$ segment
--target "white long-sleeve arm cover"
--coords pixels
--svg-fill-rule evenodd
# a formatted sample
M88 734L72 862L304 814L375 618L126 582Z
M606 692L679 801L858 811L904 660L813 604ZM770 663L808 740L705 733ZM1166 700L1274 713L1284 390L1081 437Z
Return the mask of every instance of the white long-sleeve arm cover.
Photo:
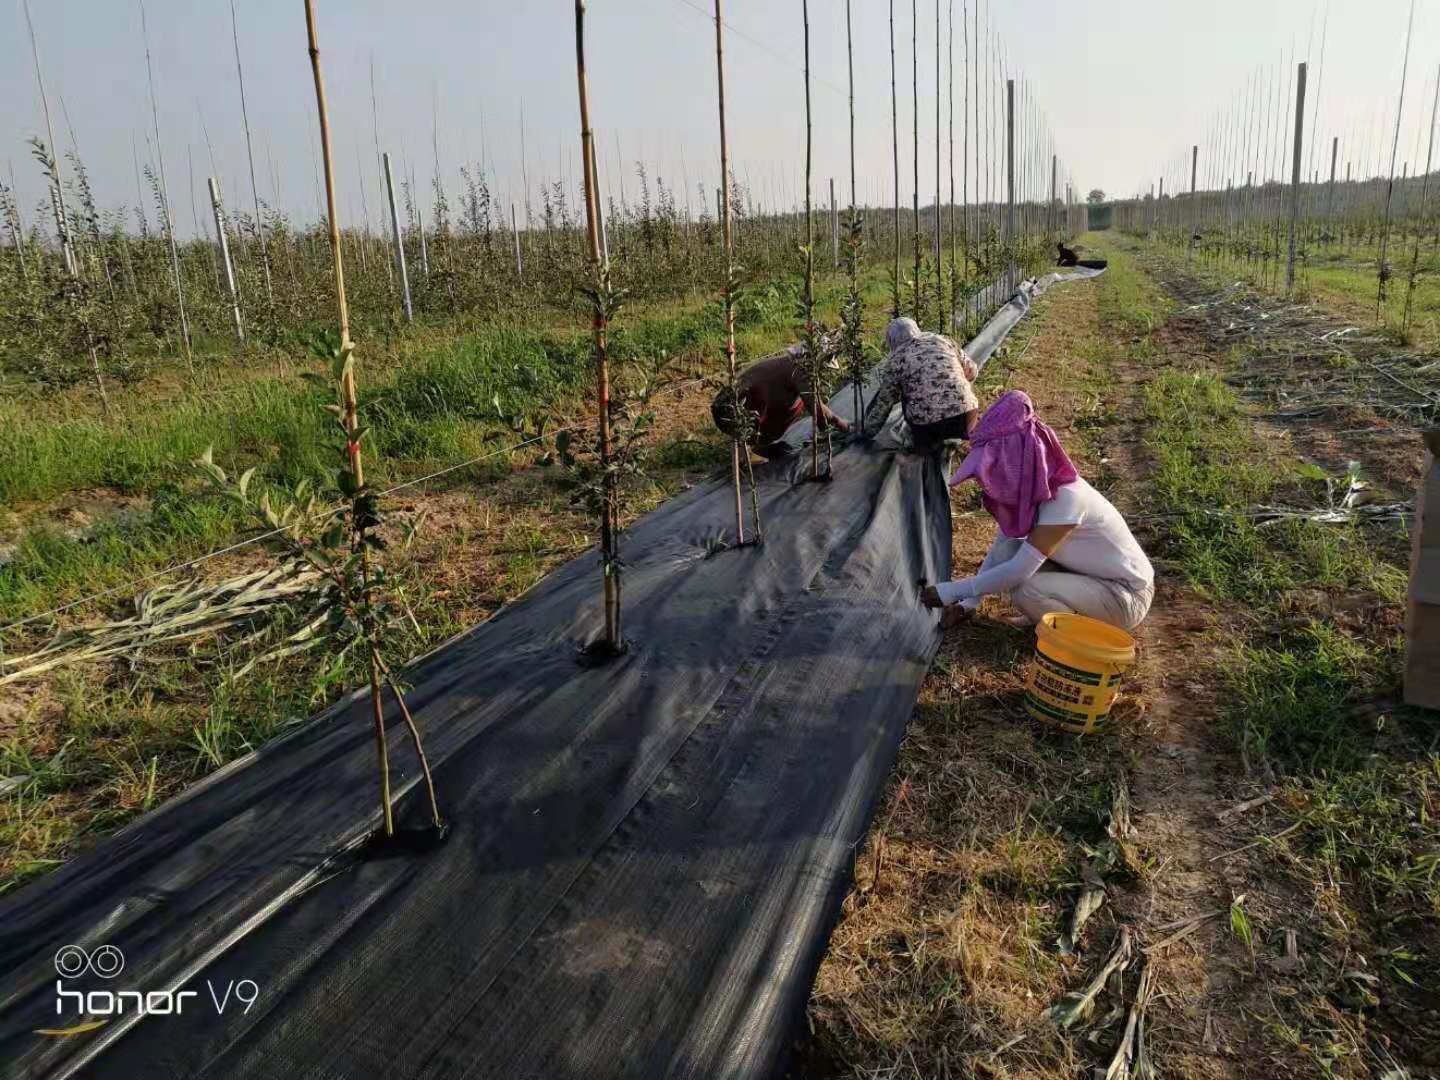
M988 595L1009 592L1022 584L1039 571L1048 557L1026 541L1011 558L978 573L972 577L939 584L936 588L943 604L948 605Z

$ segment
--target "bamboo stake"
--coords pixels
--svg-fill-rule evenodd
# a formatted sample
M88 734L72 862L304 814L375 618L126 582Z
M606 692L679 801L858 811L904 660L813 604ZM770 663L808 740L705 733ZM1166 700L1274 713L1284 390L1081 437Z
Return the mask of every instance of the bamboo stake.
M849 146L850 185L850 224L852 228L856 226L857 218L856 192L855 124L853 46L851 0L846 0L846 28L848 92ZM861 436L866 435L862 384L859 379L852 379L854 410L854 423L858 425ZM856 287L856 271L853 258L851 264L851 289Z
M935 26L936 30L935 59L936 90L935 117L936 146L935 151L935 212L934 243L936 263L937 309L937 330L943 333L945 329L945 309L943 271L944 262L942 233L941 150L941 31L940 0L935 0Z
M1007 202L1005 221L1004 245L1006 262L1005 272L1007 284L1007 292L1013 289L1013 258L1015 194L1014 79L1006 79L1006 156Z
M948 57L947 72L948 94L949 206L949 222L951 257L951 287L946 291L947 312L945 329L953 331L955 319L955 295L954 282L960 269L958 239L956 230L954 108L954 23L953 0L949 0L948 17ZM965 16L962 10L962 23Z
M346 454L356 485L362 490L364 486L352 344L350 333L328 116L317 38L313 0L303 0L319 122L330 248L334 272L341 355L345 360L341 381L343 421L347 437ZM380 657L374 638L376 627L367 625L371 706L380 768L383 831L386 838L395 835L382 692L382 686L388 682L397 699L411 733L429 792L434 822L437 828L441 825L430 769L416 728L401 694ZM362 580L369 580L369 549L358 536Z
M259 200L251 132L248 120L248 109L244 85L243 70L238 41L238 29L234 1L230 1L233 42L244 132L255 217L256 236L260 248L262 269L266 288L267 303L273 307L274 301L270 262L263 217Z
M404 314L407 323L413 323L413 310L401 228L398 214L390 156L388 152L382 154L382 165L386 187L396 265L400 279Z
M1408 330L1413 312L1413 295L1419 271L1419 250L1424 223L1429 207L1429 194L1430 176L1433 163L1434 138L1437 115L1440 110L1440 70L1437 71L1431 118L1428 133L1425 172L1421 190L1421 226L1417 230L1412 249L1412 261L1407 283L1407 289L1404 314L1402 321L1402 329Z
M155 93L152 58L148 41L148 28L143 0L137 0L141 17L153 127L156 141L156 150L161 191L161 198L165 229L170 253L173 279L176 292L182 341L188 366L193 376L194 368L192 348L177 246L174 235L174 217L168 197L168 190L161 138L158 125L158 106Z
M1394 138L1387 186L1379 255L1376 315L1377 321L1381 318L1383 306L1387 293L1387 283L1389 271L1386 261L1390 228L1390 218L1394 189L1395 166L1408 70L1408 63L1413 32L1415 2L1411 0L1401 81L1396 113Z
M54 164L56 195L58 202L57 215L62 223L69 222L65 207L61 169L41 66L38 54L38 46L30 9L29 0L24 0L23 6L31 45L36 78L46 125L49 150ZM67 272L71 277L78 276L78 267L67 228L62 228L61 233L62 254Z
M204 230L201 225L198 213L198 203L195 188L193 161L193 147L187 144L187 161L189 194L192 205L192 225L197 241L203 236ZM222 284L221 270L214 258L214 252L205 243L206 257L216 281L217 292Z
M805 214L806 232L804 290L803 301L808 332L814 319L814 278L812 194L813 138L810 87L810 42L808 12L808 0L802 0L802 14L804 33L804 70L806 129ZM811 435L812 457L812 479L820 479L819 459L821 390L818 379L814 379L810 387L812 399L812 431ZM819 357L810 357L810 362L818 367Z
M846 0L847 67L848 73L849 146L850 188L850 209L853 216L857 202L856 179L854 97L854 79L853 48L851 18L851 0Z
M900 237L899 170L898 145L898 112L896 82L896 58L894 24L894 0L890 0L889 15L891 71L892 126L892 150L894 205L894 264L892 290L892 318L898 318L901 312L900 289L901 244Z
M388 172L384 164L378 136L378 103L376 91L374 58L372 53L370 60L369 74L372 123L372 133L378 177L381 190L381 197L385 198ZM393 291L395 270L392 260L385 260L387 275L387 287ZM390 197L392 216L394 216L393 191Z
M715 12L718 110L719 124L721 188L717 188L717 209L720 214L725 261L725 282L723 300L725 335L724 349L731 406L738 413L744 406L739 396L734 327L734 269L731 206L727 193L730 172L725 97L723 22L720 0L715 0ZM756 526L756 539L760 538L758 499L748 453L741 439L741 426L737 421L732 442L731 466L735 505L736 535L737 546L746 544L745 534L741 477L742 458L750 473L752 513Z
M834 178L829 178L830 229L832 245L832 268L838 271L839 265L839 229L838 206L836 198Z
M11 183L6 195L5 209L6 215L6 224L11 236L18 262L22 281L28 281L28 272L23 239L23 224L20 220L18 206L15 199L15 181L13 163L10 163L9 170Z
M222 203L217 178L209 177L208 184L226 283L231 301L234 324L237 340L243 344L245 339L239 295L232 264L225 223Z
M605 643L613 653L623 650L620 583L616 546L618 495L615 477L611 468L610 389L607 334L608 314L603 303L597 300L592 323L597 386L598 436L603 487L601 537L604 590ZM590 121L584 46L585 0L575 0L577 80L584 168L588 258L597 286L608 291L608 275L602 260L599 235L598 195L593 182L594 141Z
M917 322L923 324L922 295L922 257L919 206L919 172L918 67L918 0L912 0L912 129L913 203L913 228L915 307L914 316Z
M523 263L520 236L517 224L516 209L513 200L510 204L510 212L515 261L517 278L523 279ZM393 196L392 198L392 215L393 213Z

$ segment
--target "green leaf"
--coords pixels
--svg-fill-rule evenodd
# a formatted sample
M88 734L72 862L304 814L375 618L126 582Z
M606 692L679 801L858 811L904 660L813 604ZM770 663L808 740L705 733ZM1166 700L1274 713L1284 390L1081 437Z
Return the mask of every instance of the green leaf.
M347 467L339 470L337 476L337 484L342 494L348 497L352 498L360 492L361 488L355 473Z

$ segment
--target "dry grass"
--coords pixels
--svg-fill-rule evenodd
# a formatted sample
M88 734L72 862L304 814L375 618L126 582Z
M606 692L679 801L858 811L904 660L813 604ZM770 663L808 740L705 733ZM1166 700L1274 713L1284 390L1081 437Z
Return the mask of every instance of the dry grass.
M1110 1064L1138 987L1139 964L1098 998L1093 1029L1061 1033L1045 1010L1094 979L1123 927L1135 938L1149 983L1147 1054L1163 1076L1416 1077L1440 1061L1436 916L1424 909L1435 779L1407 733L1374 740L1390 759L1377 772L1278 780L1285 763L1247 757L1233 736L1245 643L1261 638L1284 650L1298 627L1321 619L1334 628L1335 663L1349 656L1344 641L1395 633L1387 563L1397 556L1388 539L1323 531L1282 543L1264 568L1273 592L1252 596L1190 588L1198 565L1162 523L1140 532L1157 559L1158 591L1118 732L1090 741L1058 736L1027 719L1018 705L1029 636L987 621L950 631L920 702L814 992L811 1043L796 1073L809 1076L1001 1076L1058 1078ZM1107 278L1046 297L988 382L1025 388L1090 479L1128 513L1155 507L1158 458L1146 394L1168 371L1210 379L1234 368L1231 344L1214 340L1196 316L1175 318L1157 282L1174 283L1173 266L1152 277L1122 251ZM1172 477L1181 492L1251 483L1250 471L1375 448L1372 431L1387 443L1367 460L1377 487L1404 490L1414 467L1389 447L1393 423L1351 412L1357 432L1322 424L1276 433L1247 412L1223 449L1218 474ZM1079 956L1064 956L1056 943L1107 834L1109 801L1122 782L1132 794L1136 831L1105 878L1106 901L1083 932ZM970 493L956 497L956 572L975 566L992 532ZM1358 680L1334 684L1356 703L1342 718L1394 726L1393 702L1374 696L1386 675L1360 670ZM1306 364L1279 364L1262 356L1267 386L1305 385ZM1277 722L1305 727L1301 713Z

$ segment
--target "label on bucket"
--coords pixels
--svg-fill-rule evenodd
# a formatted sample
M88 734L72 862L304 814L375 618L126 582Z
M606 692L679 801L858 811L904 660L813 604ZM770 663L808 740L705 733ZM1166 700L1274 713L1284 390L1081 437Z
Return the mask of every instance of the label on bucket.
M1116 692L1117 676L1081 670L1062 663L1038 650L1030 667L1025 704L1028 711L1038 719L1054 723L1071 730L1091 731L1107 717Z

